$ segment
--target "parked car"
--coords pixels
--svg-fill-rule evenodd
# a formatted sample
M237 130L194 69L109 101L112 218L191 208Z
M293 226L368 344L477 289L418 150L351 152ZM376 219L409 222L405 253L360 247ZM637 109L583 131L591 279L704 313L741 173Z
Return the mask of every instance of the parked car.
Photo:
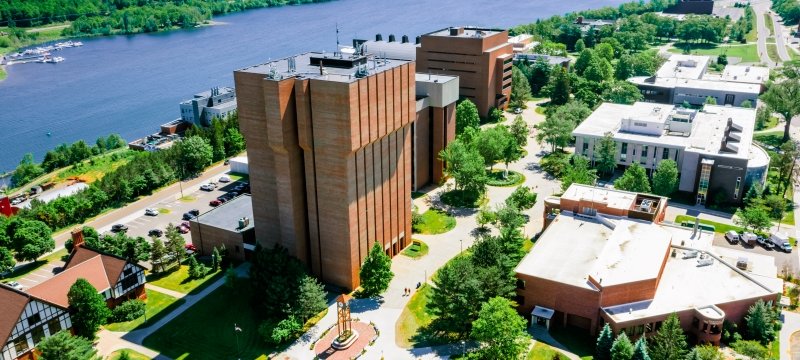
M196 247L192 244L185 244L185 250L187 255L191 255L197 252L197 251Z
M149 208L145 209L145 215L150 216L157 216L159 213L157 209L152 208Z
M128 230L128 226L127 226L123 224L115 224L111 227L111 231L114 232L124 232Z
M183 221L180 225L180 226L184 226L185 227L190 228L190 223L187 221Z
M789 236L783 233L772 233L769 238L770 242L771 242L778 248L785 252L790 253L792 252L792 247L789 241Z
M218 180L218 181L223 183L227 183L231 181L230 177L223 175Z
M217 199L214 199L209 202L209 206L215 207L221 205L223 202L221 200Z
M190 229L187 227L181 225L177 227L178 231L182 234L186 234L189 233Z
M762 246L767 249L772 249L776 246L767 238L762 236L758 236L756 241Z
M159 229L152 229L148 232L148 236L155 237L160 237L163 235L163 231Z
M189 213L195 216L195 217L199 215L200 213L201 212L197 209L193 209L188 212Z
M187 212L183 214L182 219L185 220L190 220L194 218L196 216L189 212Z
M15 289L19 291L21 291L25 288L17 282L15 281L4 282L5 285Z
M729 243L734 244L738 244L740 238L738 233L734 231L730 230L725 233L725 238Z
M212 183L209 183L201 185L200 189L204 191L213 191L216 187L216 185Z
M518 107L514 109L514 114L520 114L522 113L522 109Z

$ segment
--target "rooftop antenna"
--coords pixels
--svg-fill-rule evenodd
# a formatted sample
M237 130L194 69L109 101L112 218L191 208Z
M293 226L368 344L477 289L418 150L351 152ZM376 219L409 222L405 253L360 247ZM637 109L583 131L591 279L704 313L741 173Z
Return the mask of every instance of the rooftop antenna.
M340 43L339 40L339 33L338 22L336 22L336 48L338 51Z

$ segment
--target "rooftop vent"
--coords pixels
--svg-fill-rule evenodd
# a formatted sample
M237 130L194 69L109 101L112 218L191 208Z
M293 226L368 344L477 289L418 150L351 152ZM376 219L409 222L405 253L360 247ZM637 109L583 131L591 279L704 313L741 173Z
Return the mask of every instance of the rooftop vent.
M415 44L420 44L421 42L421 36L416 36L415 40Z
M388 38L388 42L395 42L396 40L395 36L394 34L390 34Z
M401 39L401 42L404 43L409 43L409 37L407 35L403 35Z
M462 27L457 27L453 28L450 28L449 31L450 36L458 36L464 33L464 28Z
M380 34L376 34L375 39L375 41L383 41L382 35Z

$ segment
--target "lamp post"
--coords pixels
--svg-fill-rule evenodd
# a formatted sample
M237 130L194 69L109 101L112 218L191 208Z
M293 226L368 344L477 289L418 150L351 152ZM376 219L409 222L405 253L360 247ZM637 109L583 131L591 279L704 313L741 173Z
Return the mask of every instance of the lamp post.
M234 324L234 331L236 340L237 352L237 356L240 352L240 350L238 338L238 333L243 331L242 330L237 324Z
M463 340L461 341L462 349L462 356L464 356L466 351L465 350L465 341Z
M463 252L463 239L460 239L461 251L459 252Z

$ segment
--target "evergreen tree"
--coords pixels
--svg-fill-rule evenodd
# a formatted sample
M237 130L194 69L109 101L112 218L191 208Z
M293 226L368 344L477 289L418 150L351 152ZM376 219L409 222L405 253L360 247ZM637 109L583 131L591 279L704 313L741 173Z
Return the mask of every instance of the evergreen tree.
M631 358L633 360L651 360L650 356L648 355L646 342L644 337L641 337L635 344L633 354Z
M84 337L88 339L94 339L96 333L100 326L105 324L111 313L107 306L103 297L87 280L80 278L70 287L68 294L68 303L72 311L71 320L76 335Z
M774 322L775 324L775 318L773 310L766 303L759 299L758 301L749 308L746 317L745 315L746 331L749 338L757 341L765 345L774 340L776 336Z
M577 75L583 76L585 71L589 66L595 58L594 50L590 49L585 49L581 51L572 68Z
M626 169L622 176L615 180L614 185L616 189L634 192L647 193L651 192L649 181L645 169L637 163L634 163Z
M178 230L177 227L169 223L166 228L165 236L167 240L165 245L167 253L174 257L175 261L181 263L186 254L185 245L185 241L183 237Z
M551 105L563 105L570 101L570 84L569 75L563 67L558 66L553 69L554 75L550 77L552 80L552 89L550 95L551 101Z
M611 360L631 360L634 353L634 348L626 334L623 332L618 335L613 344L611 348Z
M385 291L388 287L394 275L391 269L391 259L386 255L378 242L375 242L373 246L364 261L359 272L361 285L365 295L370 296L377 295Z
M694 348L687 354L686 359L687 360L703 360L697 348Z
M658 195L667 196L671 195L677 188L678 182L678 171L676 162L668 159L666 160L662 160L658 165L656 170L653 175L653 192Z
M456 106L456 134L458 135L464 132L467 127L478 128L480 124L480 117L476 105L468 99L465 99Z
M521 108L526 108L526 102L532 97L530 84L521 70L515 66L512 66L512 84L510 106Z
M433 287L427 305L427 312L435 317L431 325L435 331L449 332L461 335L469 334L472 323L478 316L481 306L480 302L475 300L483 298L484 290L482 284L476 275L477 271L471 260L464 256L457 256L438 270L433 280Z
M326 308L326 294L321 284L315 279L315 278L305 275L300 282L298 297L293 310L294 315L298 317L304 322Z
M212 272L216 272L219 269L221 260L221 256L217 247L214 247L212 252L211 259L211 265L212 263L211 270Z
M616 157L617 149L615 141L612 134L608 131L595 145L595 165L600 172L607 175L611 175L616 167Z
M677 315L673 313L666 318L661 327L650 339L650 343L649 350L651 358L657 360L683 360L686 356L688 347L683 329L681 328L680 321Z
M606 323L600 333L597 339L596 344L596 353L594 358L597 360L611 360L611 349L614 343L614 337L610 327L608 323Z
M253 289L253 300L262 307L265 316L271 317L291 315L291 306L297 302L300 282L306 274L302 263L294 257L290 256L285 248L276 245L273 249L264 249L258 246L251 261L251 266L249 270L249 279Z
M514 119L509 129L514 138L516 145L521 148L527 145L528 138L530 135L530 129L528 125L524 120L521 115L517 115Z
M153 243L151 247L150 258L151 262L153 265L153 272L156 273L163 271L164 264L160 262L166 258L167 252L163 242L158 238L153 238ZM157 262L159 266L156 266Z
M64 330L45 338L35 346L39 353L39 359L44 360L98 360L97 352L93 347L91 341L79 336L72 336L68 331Z
M578 39L575 44L574 47L575 52L581 53L582 51L586 49L586 47L585 43L583 39Z

